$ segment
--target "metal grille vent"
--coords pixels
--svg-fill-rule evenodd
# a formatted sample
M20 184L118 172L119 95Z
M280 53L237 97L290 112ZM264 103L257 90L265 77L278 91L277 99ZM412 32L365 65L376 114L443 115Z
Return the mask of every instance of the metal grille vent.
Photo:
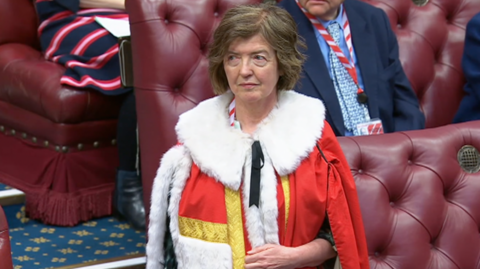
M476 173L480 171L480 155L478 150L474 147L470 145L464 145L459 151L457 155L457 159L460 165L465 172L470 173Z
M427 4L429 0L412 0L415 5L419 6L423 6Z

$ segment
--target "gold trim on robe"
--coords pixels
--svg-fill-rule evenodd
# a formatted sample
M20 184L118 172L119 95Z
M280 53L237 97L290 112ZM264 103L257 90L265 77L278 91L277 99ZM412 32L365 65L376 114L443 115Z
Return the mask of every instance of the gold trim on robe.
M198 239L205 241L217 243L223 243L228 244L227 224L208 222L191 218L179 216L178 220L180 233L183 236Z

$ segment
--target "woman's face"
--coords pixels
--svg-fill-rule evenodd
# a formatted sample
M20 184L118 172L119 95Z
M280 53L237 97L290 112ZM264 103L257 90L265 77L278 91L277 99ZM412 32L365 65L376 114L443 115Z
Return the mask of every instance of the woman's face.
M276 99L276 86L281 74L278 67L278 63L275 51L265 39L259 34L247 39L238 39L231 44L224 59L224 67L227 79L231 90L235 95L237 100L248 103L252 103L256 102Z

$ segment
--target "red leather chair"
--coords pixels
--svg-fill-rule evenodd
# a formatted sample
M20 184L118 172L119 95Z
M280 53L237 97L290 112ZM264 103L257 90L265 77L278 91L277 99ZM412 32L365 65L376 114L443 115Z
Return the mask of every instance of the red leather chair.
M480 121L425 130L368 137L339 138L356 179L365 225L372 268L410 269L465 268L480 269L480 241L478 234L480 223L480 201L476 197L480 191L479 173L469 174L462 171L456 159L458 150L468 143L480 149L480 138L473 135L480 132ZM220 1L216 0L196 1L128 0L126 4L130 16L134 79L137 102L145 204L149 206L152 182L162 154L176 142L174 127L179 114L193 107L200 101L213 95L207 74L206 47L221 16L229 6L250 1ZM449 123L456 109L462 90L463 79L461 75L460 63L465 25L471 16L480 10L480 1L432 0L425 6L417 7L405 0L368 1L386 10L393 24L397 26L401 49L401 57L408 75L419 96L430 127ZM480 158L477 152L470 155L476 157L476 165ZM432 25L438 25L438 30L432 33Z
M1 268L10 269L14 268L13 267L11 252L11 249L8 224L3 210L0 205L0 256Z
M38 219L46 223L58 225L74 225L82 221L111 214L111 200L114 187L115 171L118 161L115 143L117 117L121 99L113 97L107 97L96 92L62 86L59 82L64 69L61 65L45 61L40 51L36 28L38 24L32 0L0 0L0 79L0 182L21 190L26 193L26 209L30 218Z

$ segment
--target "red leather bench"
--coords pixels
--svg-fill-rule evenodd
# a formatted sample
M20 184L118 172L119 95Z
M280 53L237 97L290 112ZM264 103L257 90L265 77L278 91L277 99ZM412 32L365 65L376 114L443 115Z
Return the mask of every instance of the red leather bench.
M376 137L372 136L362 137L341 137L339 141L346 156L355 179L366 232L371 268L384 269L407 269L411 268L426 269L447 269L462 268L480 269L480 239L479 235L480 219L480 171L480 156L478 152L480 148L480 120L462 124L458 124L416 131L388 134Z
M459 268L480 269L480 198L480 173L466 173L460 166L457 157L473 171L480 165L480 155L474 149L480 149L480 121L464 124L370 137L339 138L356 180L366 232L372 268L418 269ZM206 48L222 15L231 5L256 1L154 1L130 0L126 2L130 16L134 79L137 102L145 204L149 205L152 182L162 154L176 142L174 128L178 115L213 95L207 73ZM461 97L464 80L460 65L466 22L480 10L480 1L431 0L422 8L406 0L371 0L367 2L386 10L399 39L401 59L426 115L428 128L450 124ZM465 153L458 153L465 145L471 145Z
M0 182L21 190L26 193L26 209L30 218L38 219L46 223L58 225L74 225L82 221L111 214L111 200L114 187L115 170L118 162L117 151L115 143L117 117L121 100L117 97L107 97L96 92L62 86L59 82L64 70L62 66L46 61L40 52L36 29L38 25L37 18L32 0L0 0L0 79Z

